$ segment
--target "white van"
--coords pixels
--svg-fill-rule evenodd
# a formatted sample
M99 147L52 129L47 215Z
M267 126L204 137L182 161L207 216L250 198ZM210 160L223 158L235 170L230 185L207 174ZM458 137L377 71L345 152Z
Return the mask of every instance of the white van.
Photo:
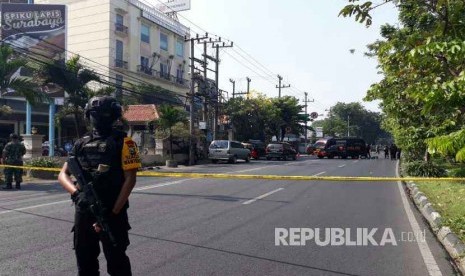
M249 149L244 148L244 147L241 143L236 141L220 140L215 140L210 143L208 156L210 160L211 158L212 163L216 163L220 160L225 160L231 163L236 163L237 159L242 159L249 163L251 154Z

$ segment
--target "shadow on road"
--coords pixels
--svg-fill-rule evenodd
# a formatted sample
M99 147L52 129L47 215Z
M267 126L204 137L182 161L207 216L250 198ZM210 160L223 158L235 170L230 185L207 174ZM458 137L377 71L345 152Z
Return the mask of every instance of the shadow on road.
M184 194L179 194L161 193L157 193L145 192L135 191L131 193L134 194L141 194L146 195L165 196L180 197L191 198L200 198L204 199L222 201L231 202L235 202L249 200L253 198L236 197L224 195L206 195ZM273 200L261 199L260 201L272 202L281 203L291 203L288 201L279 201Z
M148 239L165 242L173 243L187 246L196 248L219 252L233 255L261 260L287 265L314 270L322 272L328 272L340 275L357 276L357 274L354 274L338 271L322 268L306 265L295 263L284 261L263 257L237 252L230 251L222 249L215 248L199 245L178 241L160 238L148 236L140 234L131 233L132 236L135 236Z

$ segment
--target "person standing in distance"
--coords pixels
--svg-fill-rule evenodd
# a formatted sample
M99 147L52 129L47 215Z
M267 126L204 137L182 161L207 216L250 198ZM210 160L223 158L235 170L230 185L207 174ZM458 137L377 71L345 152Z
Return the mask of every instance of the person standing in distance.
M26 148L19 140L19 135L12 133L10 136L10 142L6 144L3 150L2 155L3 164L7 165L18 166L23 166L23 156L26 152ZM8 167L4 169L6 186L2 189L12 189L13 175L16 185L16 189L21 189L21 186L23 170L19 168L8 168Z
M70 177L67 163L64 164L58 177L60 184L71 194L71 198L75 204L75 220L73 229L74 235L74 248L77 261L78 275L84 276L99 275L99 266L98 257L100 253L100 241L107 261L107 270L110 275L132 275L130 261L125 251L130 243L128 233L130 227L127 212L129 196L136 183L136 171L141 167L139 152L136 144L123 132L115 129L113 125L122 115L122 109L119 103L112 96L92 97L85 107L85 117L92 127L92 131L82 138L76 141L70 155L77 159L83 171L84 177L89 181L94 181L99 165L104 165L109 169L98 177L99 181L94 184L94 188L106 212L110 229L116 241L116 247L103 235L100 227L96 222L96 218L90 213L85 195Z

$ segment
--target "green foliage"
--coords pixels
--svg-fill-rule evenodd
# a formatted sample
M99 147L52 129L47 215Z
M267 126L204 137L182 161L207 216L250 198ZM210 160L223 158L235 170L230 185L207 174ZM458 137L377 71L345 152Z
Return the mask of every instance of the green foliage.
M55 168L59 167L60 163L60 162L57 158L53 157L36 157L38 158L33 158L25 162L28 166L39 167L51 168Z
M461 167L462 168L458 168L450 169L447 174L448 174L449 177L458 177L460 178L465 177L465 168Z
M57 113L57 121L69 115L73 115L75 124L75 130L78 137L80 136L82 128L82 124L83 110L90 97L93 92L87 85L92 82L100 81L99 76L94 72L84 67L80 62L80 56L74 56L64 63L62 60L53 60L43 65L38 76L38 77L44 85L51 83L58 85L66 91L68 95L65 100L65 103L61 111Z
M371 144L375 143L380 139L388 139L389 135L385 131L381 129L381 122L382 118L379 113L366 110L360 103L342 103L338 102L335 106L331 107L331 111L328 118L313 123L313 126L319 126L323 127L326 136L333 136L340 137L347 136L347 118L349 118L349 132L351 136L355 136L363 138L366 142Z
M426 141L431 152L437 152L445 156L454 156L456 161L461 162L465 162L465 129L445 135L428 139Z
M159 113L159 118L155 122L157 127L168 132L170 144L170 157L172 161L174 159L172 147L173 135L173 129L179 122L186 123L187 121L187 115L185 111L175 107L167 105L163 105L158 108Z
M235 130L236 139L240 141L246 141L250 139L255 139L265 141L270 141L272 136L275 136L282 140L286 132L285 129L290 126L292 134L300 134L304 132L302 124L309 119L301 114L303 106L299 105L299 101L294 97L286 96L279 98L269 98L259 93L256 97L248 98L237 97L228 101L225 106L225 110ZM278 137L281 132L282 136Z
M465 109L463 105L465 98L465 66L463 62L465 51L465 2L457 0L443 1L417 0L402 0L392 1L387 0L381 3L394 2L399 12L399 22L398 26L384 25L381 29L382 39L368 45L368 56L377 58L380 72L383 76L382 80L372 85L364 100L380 100L384 118L382 124L385 129L393 134L396 143L403 149L405 154L412 160L421 158L428 144L431 151L435 151L447 156L454 156L458 160L465 160L465 150L461 130L465 124ZM348 0L350 4L342 9L340 16L368 16L374 8L369 0L360 5L357 0Z
M28 100L32 105L49 100L48 96L39 89L37 88L40 86L28 78L14 76L21 67L32 69L29 65L27 60L17 55L11 47L6 44L0 44L0 97L6 93L11 89Z
M362 4L351 4L347 5L340 11L339 16L348 17L355 16L355 21L360 23L364 23L368 28L372 23L372 18L370 14L369 13L372 8L372 1L368 1ZM359 1L357 0L349 0L349 2L355 3Z
M446 176L446 172L444 168L433 163L434 162L418 161L413 161L405 163L404 168L405 173L410 176L427 177L442 177Z

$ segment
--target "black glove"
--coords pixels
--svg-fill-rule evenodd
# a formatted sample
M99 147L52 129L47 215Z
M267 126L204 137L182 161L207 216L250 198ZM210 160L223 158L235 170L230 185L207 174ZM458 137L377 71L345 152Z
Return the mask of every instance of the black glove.
M89 205L89 203L86 198L84 193L78 190L76 190L71 196L71 198L73 202L77 206L83 209L87 208Z

